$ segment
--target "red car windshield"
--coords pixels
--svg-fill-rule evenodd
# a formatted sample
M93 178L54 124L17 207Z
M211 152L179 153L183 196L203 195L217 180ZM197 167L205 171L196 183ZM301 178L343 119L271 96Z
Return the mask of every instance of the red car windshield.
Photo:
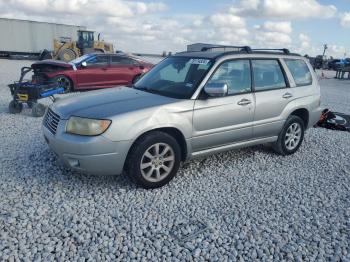
M94 57L95 56L91 54L88 54L84 55L75 59L69 62L72 64L78 65L81 64L81 63L89 58Z
M208 59L184 57L171 57L164 60L156 66L138 81L134 86L134 88L149 92L180 99L189 99L192 95L212 65L212 60Z

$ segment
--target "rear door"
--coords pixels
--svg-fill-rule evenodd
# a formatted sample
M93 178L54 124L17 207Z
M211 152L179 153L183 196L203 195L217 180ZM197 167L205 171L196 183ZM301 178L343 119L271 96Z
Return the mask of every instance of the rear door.
M291 83L291 89L293 90L294 98L295 99L305 97L312 95L314 95L317 91L317 86L316 88L317 83L313 81L312 75L310 69L306 63L301 59L294 59L290 58L292 59L284 59L285 66L286 68L289 72L291 76L290 78L292 82Z
M136 61L128 57L112 56L111 59L111 64L110 69L108 73L108 78L111 84L116 85L126 85L131 84L136 76L141 74L142 68L141 70L140 64Z
M230 144L251 139L252 137L254 109L255 105L253 95L251 91L251 73L249 60L232 60L221 63L211 77L208 83L226 83L228 86L228 95L224 97L210 97L203 99L197 99L194 106L193 123L193 133L192 146L194 151L198 151L206 149Z
M77 84L79 88L90 89L103 87L108 86L109 82L107 76L109 68L109 55L96 55L89 58L85 61L87 65L86 67L80 67L77 72Z
M254 123L253 134L254 138L261 138L274 136L278 135L284 123L282 113L289 103L292 103L294 95L294 90L291 88L286 74L282 67L281 61L278 59L251 59L254 83L254 94L256 103L256 107L254 117Z

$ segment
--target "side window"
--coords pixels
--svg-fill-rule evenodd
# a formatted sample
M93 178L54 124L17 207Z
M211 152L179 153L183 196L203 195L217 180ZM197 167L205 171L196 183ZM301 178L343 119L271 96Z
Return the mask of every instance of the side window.
M121 63L121 58L117 56L112 56L111 59L111 64L114 65L120 65Z
M287 87L285 79L280 65L277 60L252 60L252 64L254 77L255 87L255 91L259 91L277 89L283 88Z
M292 75L297 86L301 86L310 85L312 84L312 76L307 65L303 60L297 59L285 59L285 63L286 63L288 68Z
M86 60L86 62L88 67L99 66L107 66L108 64L108 60L109 60L108 56L93 56Z
M208 83L226 83L228 86L228 94L231 95L249 92L251 91L251 78L250 65L249 60L234 60L228 61L220 65L211 78Z
M125 57L113 56L112 55L111 64L114 65L137 65L138 63L138 62L130 58Z

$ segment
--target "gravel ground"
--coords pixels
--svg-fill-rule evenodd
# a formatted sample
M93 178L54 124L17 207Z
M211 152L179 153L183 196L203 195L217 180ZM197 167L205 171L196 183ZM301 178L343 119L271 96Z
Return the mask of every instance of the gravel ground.
M41 120L31 117L28 109L18 115L10 115L7 111L10 94L6 84L17 79L20 67L31 62L0 60L0 260L46 261L59 260L81 261L88 260L141 260L202 261L255 260L272 261L283 260L306 261L350 261L350 133L318 129L309 130L300 151L293 156L283 157L274 154L269 148L261 146L216 155L187 163L171 183L160 189L149 191L137 188L124 176L108 177L79 175L63 168L47 147L40 130ZM350 113L350 82L324 78L321 82L324 105L338 111ZM328 77L333 73L326 72Z

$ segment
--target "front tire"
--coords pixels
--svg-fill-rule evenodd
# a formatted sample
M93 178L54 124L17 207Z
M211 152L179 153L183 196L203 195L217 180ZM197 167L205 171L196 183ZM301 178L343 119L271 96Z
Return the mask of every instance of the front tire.
M179 169L181 157L181 150L177 141L171 136L165 133L157 131L154 131L144 136L133 144L127 160L127 172L133 181L144 188L149 189L162 187L173 179Z
M23 108L23 104L18 102L14 100L12 100L9 104L9 112L12 114L17 114L21 112Z
M72 91L73 89L73 84L71 80L67 77L63 75L60 75L54 78L54 82L57 82L60 86L64 88L64 93L68 93Z
M279 135L278 139L273 145L274 150L278 153L285 156L288 155L294 154L300 147L303 141L305 129L303 120L299 117L294 115L290 115L292 116L289 116L282 130Z

